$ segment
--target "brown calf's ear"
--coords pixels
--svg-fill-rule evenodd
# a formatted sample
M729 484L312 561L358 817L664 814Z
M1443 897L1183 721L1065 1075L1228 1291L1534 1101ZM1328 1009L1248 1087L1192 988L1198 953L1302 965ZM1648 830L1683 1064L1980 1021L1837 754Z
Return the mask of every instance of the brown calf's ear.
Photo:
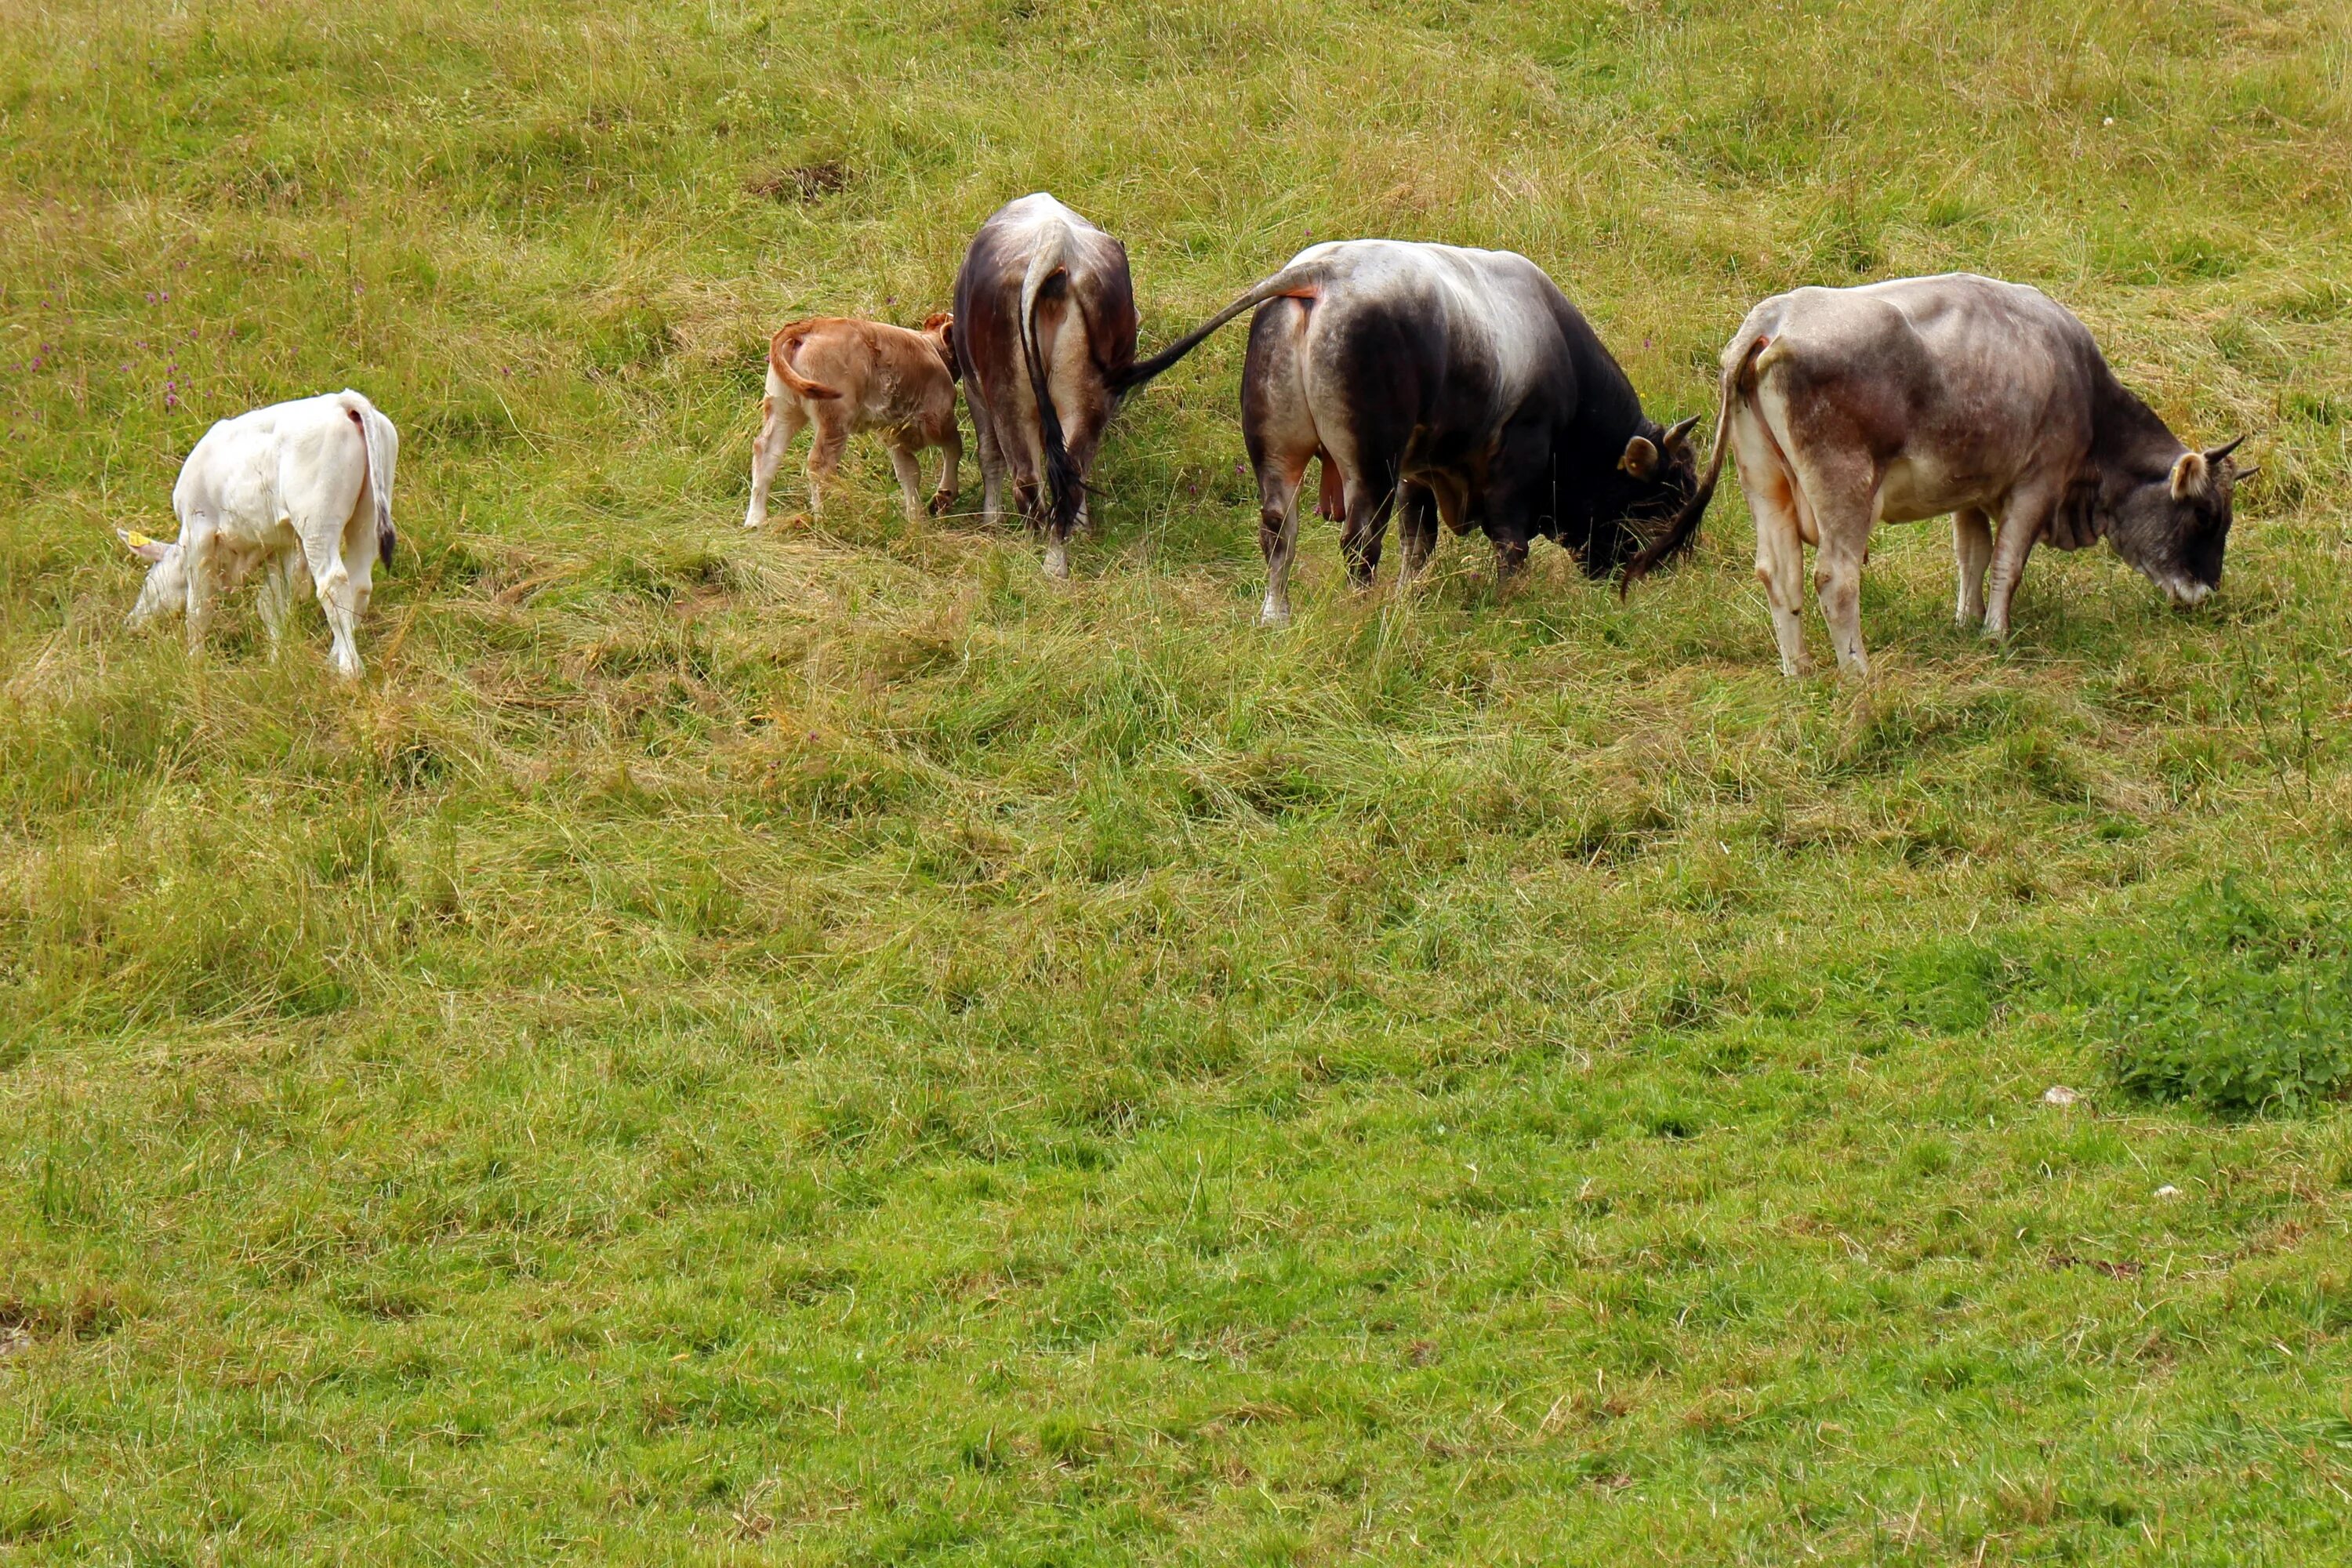
M2210 479L2210 467L2205 454L2194 451L2184 452L2171 468L2169 479L2169 491L2174 500L2187 500L2206 490Z
M1620 470L1634 478L1646 479L1654 476L1657 470L1659 460L1659 449L1647 437L1637 435L1629 441L1618 465Z
M1663 445L1667 450L1688 446L1690 434L1699 421L1699 416L1694 415L1676 423L1664 432Z

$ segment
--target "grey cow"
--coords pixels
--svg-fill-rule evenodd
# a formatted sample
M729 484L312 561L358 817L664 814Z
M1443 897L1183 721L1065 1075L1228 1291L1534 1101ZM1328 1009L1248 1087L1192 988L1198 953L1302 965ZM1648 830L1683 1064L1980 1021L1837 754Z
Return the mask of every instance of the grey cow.
M1698 491L1665 531L1626 568L1628 584L1696 532L1727 449L1738 450L1740 483L1757 527L1758 575L1767 592L1784 674L1809 668L1801 626L1804 543L1816 547L1815 586L1843 671L1867 673L1859 617L1859 580L1873 524L1952 514L1958 577L1956 618L2005 635L2013 594L2035 542L2078 550L2104 538L2179 605L2197 605L2219 584L2235 483L2254 472L2231 461L2238 440L2202 453L2189 448L2115 376L2083 322L2035 288L1951 273L1846 289L1804 288L1761 301L1722 353L1721 408L1713 455Z

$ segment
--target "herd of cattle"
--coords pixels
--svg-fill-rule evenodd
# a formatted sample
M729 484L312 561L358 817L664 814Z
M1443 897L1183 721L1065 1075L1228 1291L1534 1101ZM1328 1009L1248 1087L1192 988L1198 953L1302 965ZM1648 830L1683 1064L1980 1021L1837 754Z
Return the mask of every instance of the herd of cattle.
M1952 514L1959 618L2003 634L2023 565L2035 542L2077 550L2103 538L2179 605L2196 605L2220 583L2240 442L2192 450L2117 380L2080 320L2034 289L1962 274L1790 291L1756 305L1723 353L1718 423L1704 475L1689 437L1696 417L1661 426L1586 320L1538 266L1517 254L1378 239L1317 244L1150 359L1137 360L1138 313L1121 242L1042 192L1008 203L982 226L957 276L952 307L919 331L849 318L799 321L772 339L746 526L761 525L782 453L805 426L814 429L807 472L814 510L851 433L885 431L910 517L920 513L922 454L944 454L933 510L953 504L961 457L955 387L961 383L978 445L986 519L999 521L1008 473L1017 508L1044 540L1045 572L1066 577L1068 538L1087 518L1087 479L1117 406L1235 317L1254 310L1241 386L1243 435L1257 482L1267 584L1261 623L1285 625L1301 491L1309 459L1319 460L1318 511L1342 525L1341 549L1353 583L1371 583L1392 511L1399 516L1407 580L1426 563L1439 524L1488 535L1500 575L1517 569L1536 537L1554 539L1594 578L1619 573L1621 591L1693 541L1728 450L1736 452L1784 672L1804 671L1802 545L1816 548L1815 586L1842 669L1864 672L1858 584L1873 524ZM334 668L357 676L356 623L369 603L372 568L391 559L394 426L363 395L348 391L268 406L214 426L190 455L173 492L178 540L122 539L151 567L131 622L180 610L195 643L216 592L262 569L261 614L274 645L298 594L314 588L332 631Z

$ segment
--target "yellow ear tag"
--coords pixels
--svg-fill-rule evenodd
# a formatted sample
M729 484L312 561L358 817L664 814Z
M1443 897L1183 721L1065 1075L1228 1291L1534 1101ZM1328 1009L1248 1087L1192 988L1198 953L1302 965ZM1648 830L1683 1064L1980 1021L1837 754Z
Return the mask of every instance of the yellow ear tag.
M125 535L126 542L131 549L136 550L149 545L156 542L135 531L126 531Z

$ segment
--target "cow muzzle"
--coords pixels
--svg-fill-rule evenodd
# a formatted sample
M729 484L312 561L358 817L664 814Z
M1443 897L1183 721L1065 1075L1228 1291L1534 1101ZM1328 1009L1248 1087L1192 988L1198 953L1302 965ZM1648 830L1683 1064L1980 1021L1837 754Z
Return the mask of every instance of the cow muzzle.
M2184 609L2193 608L2202 604L2214 591L2212 585L2184 578L2173 578L2161 584L2173 606Z

